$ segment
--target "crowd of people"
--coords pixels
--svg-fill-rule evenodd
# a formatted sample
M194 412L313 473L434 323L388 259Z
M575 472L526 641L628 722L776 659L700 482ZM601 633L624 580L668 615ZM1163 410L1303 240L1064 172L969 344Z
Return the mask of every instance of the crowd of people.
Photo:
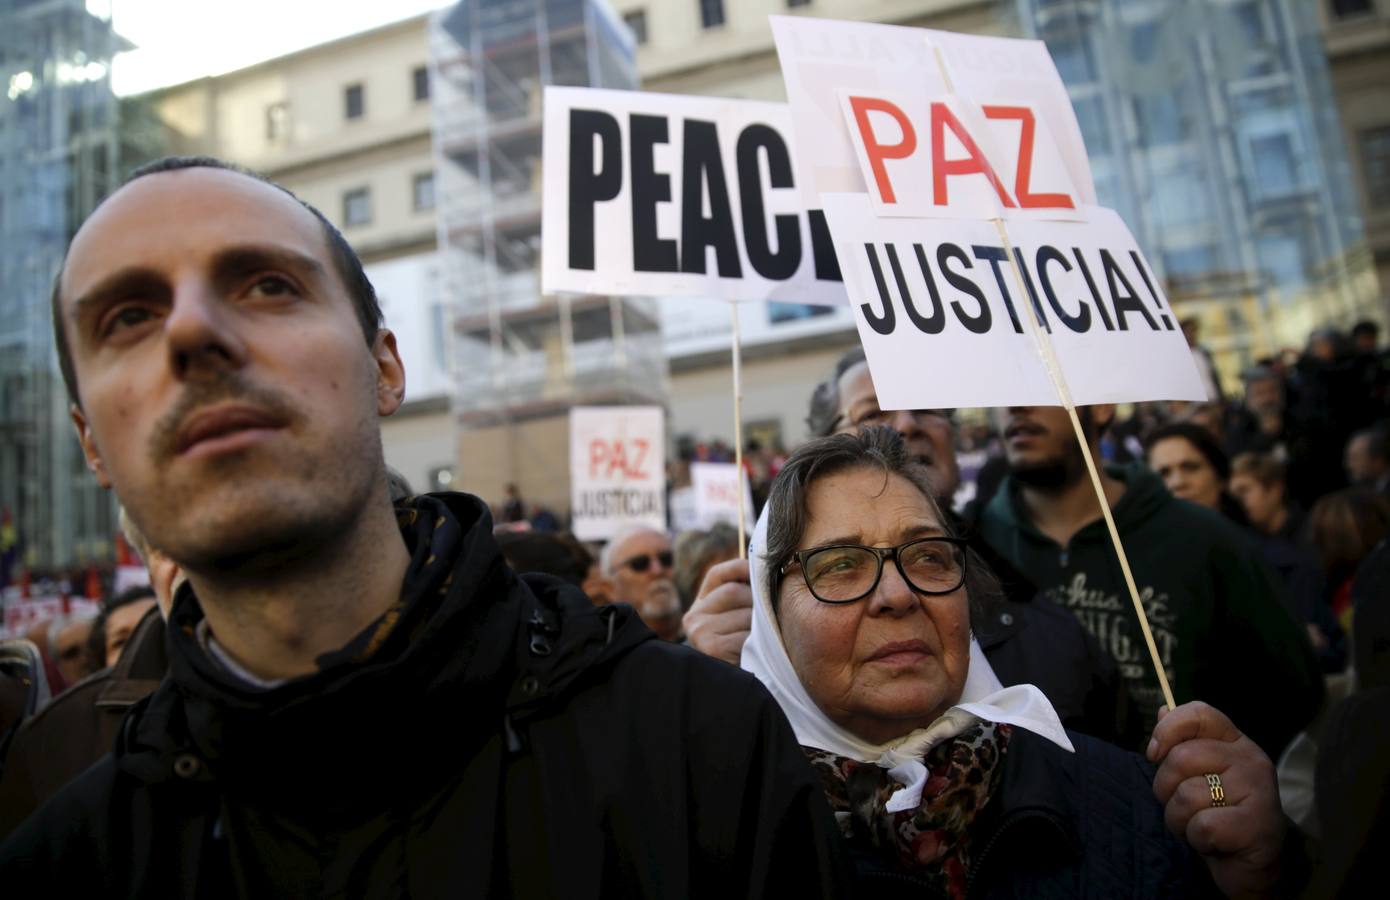
M0 885L20 896L807 896L1366 896L1387 843L1388 741L1373 724L1387 712L1387 382L1374 326L1314 335L1306 355L1268 360L1245 374L1243 396L1227 403L1193 331L1194 359L1212 381L1213 402L1080 409L1084 447L1059 407L997 410L992 431L944 409L883 411L862 352L850 352L807 393L808 442L768 462L749 547L730 526L678 534L634 527L593 548L535 516L512 484L499 511L464 493L417 494L384 464L378 422L403 400L405 368L356 255L324 216L276 184L210 158L168 158L138 171L78 229L53 294L55 341L86 463L123 504L122 528L150 570L150 589L111 597L80 642L89 673L50 697L52 651L21 640L0 647ZM1104 501L1116 522L1176 707L1166 704L1101 513ZM964 446L988 451L970 502L957 510ZM1096 489L1085 453L1104 463Z

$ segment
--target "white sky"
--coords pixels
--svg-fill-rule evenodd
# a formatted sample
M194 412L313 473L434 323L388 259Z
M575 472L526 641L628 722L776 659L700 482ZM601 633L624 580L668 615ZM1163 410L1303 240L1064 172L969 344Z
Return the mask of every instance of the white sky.
M127 95L237 69L294 51L449 5L450 0L87 0L88 9L103 13L110 9L116 32L139 48L116 58L112 72L113 90L119 95Z

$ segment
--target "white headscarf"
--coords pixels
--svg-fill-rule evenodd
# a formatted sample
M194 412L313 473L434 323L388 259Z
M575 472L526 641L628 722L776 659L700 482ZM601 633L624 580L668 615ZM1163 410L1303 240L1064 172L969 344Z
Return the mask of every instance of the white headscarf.
M917 808L928 774L922 758L932 746L956 736L980 720L1024 728L1071 752L1072 746L1050 702L1035 686L1026 684L1003 688L975 639L971 637L969 666L960 701L928 726L884 744L872 744L832 722L811 699L793 669L767 595L765 578L768 507L755 526L749 553L753 605L751 633L742 650L741 667L758 677L777 699L801 744L883 767L895 781L907 786L892 795L885 806L889 813Z

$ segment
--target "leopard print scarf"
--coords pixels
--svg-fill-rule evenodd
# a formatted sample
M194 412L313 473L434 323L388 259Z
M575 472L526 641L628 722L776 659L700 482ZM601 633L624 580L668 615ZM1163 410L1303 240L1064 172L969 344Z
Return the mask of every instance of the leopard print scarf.
M892 781L886 769L810 747L803 747L828 798L845 837L852 842L865 843L891 855L900 870L933 883L942 897L963 898L969 869L969 833L977 813L987 805L998 786L1011 729L1010 725L978 722L954 738L933 746L923 759L929 775L918 808L894 813L886 812L885 805L890 796L904 786Z

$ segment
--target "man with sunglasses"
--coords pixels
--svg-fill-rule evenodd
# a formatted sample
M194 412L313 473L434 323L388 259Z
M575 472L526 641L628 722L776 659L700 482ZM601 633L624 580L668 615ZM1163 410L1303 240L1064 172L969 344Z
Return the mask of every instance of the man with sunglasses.
M608 593L614 603L626 603L632 606L646 625L663 640L677 641L682 638L681 606L674 578L674 556L671 541L666 534L644 526L637 526L621 532L607 544L601 555L601 568L610 585Z

